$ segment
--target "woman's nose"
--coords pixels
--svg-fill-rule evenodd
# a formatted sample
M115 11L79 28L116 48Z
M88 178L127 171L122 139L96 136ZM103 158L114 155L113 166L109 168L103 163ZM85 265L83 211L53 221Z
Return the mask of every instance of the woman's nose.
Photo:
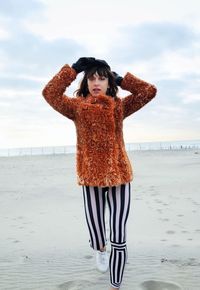
M94 80L94 85L98 85L99 84L99 80L97 79Z

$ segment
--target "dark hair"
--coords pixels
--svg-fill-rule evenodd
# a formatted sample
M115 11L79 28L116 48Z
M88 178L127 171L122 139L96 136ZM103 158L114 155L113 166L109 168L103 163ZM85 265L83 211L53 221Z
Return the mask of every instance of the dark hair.
M108 95L112 97L116 97L117 91L118 93L118 88L116 84L114 76L110 69L102 66L103 67L93 67L85 72L84 76L81 82L79 89L74 92L76 95L77 96L81 96L86 97L89 93L87 82L87 79L94 75L96 73L98 73L99 76L103 76L107 78L108 78L108 83L109 87L107 90L106 95Z

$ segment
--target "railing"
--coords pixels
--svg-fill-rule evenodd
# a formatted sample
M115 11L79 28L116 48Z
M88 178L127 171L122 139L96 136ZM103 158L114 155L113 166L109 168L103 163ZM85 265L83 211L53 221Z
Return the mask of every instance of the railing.
M46 147L36 147L20 148L0 149L0 156L8 157L11 156L23 156L44 155L49 155L68 154L72 153L72 154L76 152L76 146L56 146L48 147L50 146ZM178 142L171 143L165 142L135 143L126 143L126 149L127 151L148 150L199 150L200 148L200 142L193 143L189 144L184 144L184 141L181 145L180 141L176 141Z

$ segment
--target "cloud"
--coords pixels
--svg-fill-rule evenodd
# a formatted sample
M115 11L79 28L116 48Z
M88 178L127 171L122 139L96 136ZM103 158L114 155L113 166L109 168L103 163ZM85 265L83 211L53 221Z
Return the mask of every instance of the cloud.
M14 34L12 38L0 41L1 46L0 50L3 61L3 67L1 68L0 87L0 102L1 120L7 116L15 123L19 118L21 121L21 125L23 122L30 123L35 122L36 116L39 120L42 116L47 119L56 118L56 113L50 113L51 108L45 107L45 103L42 98L41 93L44 86L47 82L65 63L69 62L76 57L81 49L73 40L61 39L57 40L47 41L22 30L19 30L18 34Z
M188 26L170 22L146 22L141 24L133 26L128 26L122 27L119 31L118 37L119 39L116 53L116 41L114 44L110 52L108 52L113 54L118 61L125 62L145 60L147 61L167 53L181 51L189 49L195 41L199 40L199 35L193 31L193 29Z
M1 1L0 6L0 21L2 25L0 32L0 56L1 68L3 69L3 73L21 74L30 75L28 74L44 76L53 71L57 68L66 63L70 63L79 56L81 52L84 52L84 47L71 38L60 37L56 39L48 40L41 36L30 31L28 25L26 25L26 21L32 21L37 23L45 19L45 9L46 5L41 1L33 0L28 1L24 0L10 0L6 1Z
M7 30L2 27L0 27L0 39L8 39L10 36L9 32L7 31L9 30Z
M34 89L40 85L41 81L42 80L38 81L33 79L29 79L24 77L9 75L9 74L6 76L2 76L0 79L0 85L1 89L0 91L1 93L3 88L4 92L6 90L10 90L12 87L15 91L21 90ZM13 91L12 92L13 94Z
M0 1L0 15L4 15L2 16L12 20L21 19L25 16L27 17L29 15L37 13L40 13L44 7L44 5L40 2L42 1L32 0L27 0L29 1L23 0L16 0L18 1L12 0L7 0L5 1Z
M38 1L24 1L1 1L0 20L2 27L0 31L0 69L1 73L0 82L0 115L1 121L8 125L10 131L9 124L18 122L21 127L25 126L32 126L36 124L36 120L40 120L42 116L49 121L57 117L57 113L53 111L50 107L46 106L44 100L41 95L42 89L49 79L66 63L70 63L79 56L80 51L85 51L83 47L79 45L72 39L66 39L62 38L54 40L47 40L41 36L32 33L24 24L25 19L30 19L34 17L39 19L43 12L43 4Z
M3 41L0 41L1 45L1 51L9 61L7 61L6 71L12 71L12 73L36 73L42 75L44 75L53 70L55 67L65 63L73 58L78 55L82 48L77 43L72 40L66 39L60 39L52 41L46 41L41 38L24 31L20 31L13 35L11 39Z
M194 82L195 78L193 79L186 76L185 78L179 79L172 79L160 80L157 84L159 95L159 102L164 105L169 105L170 103L176 106L176 105L183 106L186 104L192 103L199 102L200 98L199 89L200 91L200 84ZM193 108L195 112L198 108ZM190 109L188 108L190 107L186 106L187 110Z
M181 93L181 95L183 98L183 103L186 104L190 104L197 103L197 106L200 101L200 93L192 93L189 91L190 92L185 92ZM198 110L199 112L199 107Z

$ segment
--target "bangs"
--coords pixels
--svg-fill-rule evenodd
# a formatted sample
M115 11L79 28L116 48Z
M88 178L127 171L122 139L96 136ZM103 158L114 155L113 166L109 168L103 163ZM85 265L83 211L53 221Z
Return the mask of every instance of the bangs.
M96 73L100 76L104 76L104 77L108 78L108 69L104 67L95 67L91 68L88 72L87 70L85 73L86 78L90 78L91 77Z

